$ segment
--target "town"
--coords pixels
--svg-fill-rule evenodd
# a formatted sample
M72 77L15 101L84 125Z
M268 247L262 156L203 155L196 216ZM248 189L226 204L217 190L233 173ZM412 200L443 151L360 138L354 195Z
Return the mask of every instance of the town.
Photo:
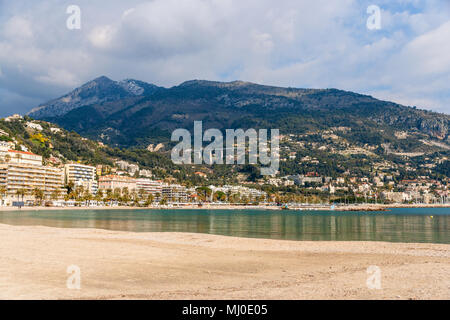
M159 176L156 170L123 160L117 160L110 164L102 164L90 165L81 161L64 161L51 155L47 159L30 151L28 147L4 130L0 130L0 180L0 205L10 207L38 206L53 207L116 207L120 206L139 207L176 207L243 206L257 206L291 208L301 207L326 208L353 205L424 205L445 205L449 203L448 192L448 177L440 180L424 176L413 179L398 179L399 171L392 167L377 164L376 169L366 175L353 175L349 170L338 176L328 176L312 171L301 174L293 174L282 176L260 176L252 181L240 179L235 183L210 183L207 170L199 169L193 173L202 182L196 185L183 183L171 175ZM18 115L14 115L4 119L4 123L22 123L33 139L50 144L42 133L45 122L37 122ZM282 136L281 162L298 157L294 148L287 146L295 140L295 135ZM312 157L306 156L300 160L311 168L320 161ZM62 135L62 129L56 127L49 127L49 132L56 135Z

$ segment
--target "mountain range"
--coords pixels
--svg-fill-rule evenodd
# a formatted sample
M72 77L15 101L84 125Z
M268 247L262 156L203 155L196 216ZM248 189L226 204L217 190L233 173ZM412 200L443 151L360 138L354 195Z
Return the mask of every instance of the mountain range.
M349 142L376 145L389 144L397 147L398 151L411 152L429 145L448 147L450 142L449 131L450 115L432 112L376 99L370 96L336 89L304 89L267 86L242 81L224 82L192 80L170 88L165 88L133 79L115 81L103 76L87 83L65 95L34 108L27 114L33 118L56 123L68 130L72 130L84 136L118 147L145 147L153 143L168 143L172 129L181 128L192 130L194 120L202 120L204 128L279 128L281 134L308 134L338 127L348 127L352 130L345 137ZM396 137L397 132L405 132L409 138L407 143ZM419 141L432 141L427 144Z

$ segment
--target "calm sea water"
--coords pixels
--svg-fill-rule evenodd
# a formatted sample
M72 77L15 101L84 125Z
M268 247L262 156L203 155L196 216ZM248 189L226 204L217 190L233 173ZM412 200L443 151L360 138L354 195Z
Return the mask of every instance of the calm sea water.
M396 208L386 212L358 212L255 210L102 210L65 210L0 212L0 223L14 225L35 225L66 228L95 228L113 230L141 232L184 232L205 233L232 236L277 239L302 240L340 240L412 242L450 243L450 208Z

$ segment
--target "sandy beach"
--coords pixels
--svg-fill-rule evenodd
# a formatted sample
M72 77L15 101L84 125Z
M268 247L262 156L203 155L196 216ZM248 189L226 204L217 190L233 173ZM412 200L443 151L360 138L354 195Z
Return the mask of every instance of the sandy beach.
M20 226L0 225L0 299L7 299L450 299L450 245L373 242L330 242L290 241L238 238L201 234L173 233L139 233L121 232L93 229L64 229L33 226ZM374 265L381 269L381 289L369 289L366 284L368 276L367 268ZM81 289L68 289L66 283L69 276L66 269L73 264L80 268Z

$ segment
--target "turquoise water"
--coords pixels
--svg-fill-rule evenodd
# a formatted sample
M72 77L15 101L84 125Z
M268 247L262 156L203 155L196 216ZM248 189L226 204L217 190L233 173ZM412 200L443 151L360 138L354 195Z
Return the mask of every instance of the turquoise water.
M349 240L368 241L413 242L450 243L450 208L396 208L386 212L348 212L326 211L293 211L271 210L176 210L84 210L10 211L0 212L0 223L14 225L35 225L66 228L94 228L138 232L182 232L205 233L231 236L261 238L299 240L334 240L345 241Z

